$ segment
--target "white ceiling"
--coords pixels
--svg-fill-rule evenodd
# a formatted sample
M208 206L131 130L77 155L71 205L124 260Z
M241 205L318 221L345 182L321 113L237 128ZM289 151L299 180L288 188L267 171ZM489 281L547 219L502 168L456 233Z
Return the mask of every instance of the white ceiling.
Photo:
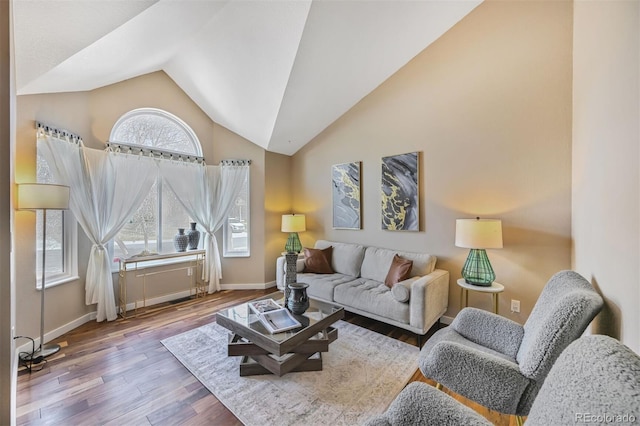
M481 0L137 0L13 0L16 79L19 95L90 90L163 69L198 105L214 121L269 151L292 155L475 8Z

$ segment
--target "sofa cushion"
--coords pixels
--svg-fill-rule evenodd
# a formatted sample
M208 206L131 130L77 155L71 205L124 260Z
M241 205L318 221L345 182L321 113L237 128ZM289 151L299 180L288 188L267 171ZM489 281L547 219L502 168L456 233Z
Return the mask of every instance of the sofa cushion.
M334 272L331 267L332 249L331 246L321 250L305 248L304 250L305 262L305 268L303 272L323 274L333 274Z
M412 260L413 263L409 277L429 275L435 269L436 257L429 254L399 251L375 247L367 247L364 256L360 273L361 277L378 281L384 282L394 257L397 254L403 258ZM334 259L336 255L334 251Z
M297 282L300 282L308 284L307 292L308 296L332 302L334 302L334 290L336 287L346 283L354 281L353 277L348 276L341 274L326 274L304 273L297 273Z
M334 301L346 307L351 307L362 311L371 313L403 323L408 324L410 313L410 305L406 303L402 303L395 300L389 288L380 281L374 281L361 278L356 280L336 286L334 290Z
M401 257L396 254L393 259L390 267L384 282L388 287L392 288L394 284L395 284L408 278L412 267L413 261L406 259Z
M365 246L354 244L333 242L325 240L317 240L315 246L316 249L323 249L333 245L333 252L331 264L333 270L337 273L339 273L353 277L359 277L362 263L365 251Z

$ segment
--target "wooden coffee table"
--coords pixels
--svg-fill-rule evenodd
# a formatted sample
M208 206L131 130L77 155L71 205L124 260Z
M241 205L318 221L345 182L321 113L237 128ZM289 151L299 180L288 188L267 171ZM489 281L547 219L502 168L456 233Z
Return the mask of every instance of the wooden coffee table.
M303 327L280 333L271 334L267 331L246 303L235 306L217 313L216 318L217 323L231 331L228 346L228 356L243 356L240 366L240 376L267 374L283 375L289 372L322 370L322 352L328 352L330 343L338 338L338 330L330 326L344 317L344 309L339 306L309 298L310 306L304 314L295 316ZM283 293L277 292L255 300L272 298L281 305L283 304Z

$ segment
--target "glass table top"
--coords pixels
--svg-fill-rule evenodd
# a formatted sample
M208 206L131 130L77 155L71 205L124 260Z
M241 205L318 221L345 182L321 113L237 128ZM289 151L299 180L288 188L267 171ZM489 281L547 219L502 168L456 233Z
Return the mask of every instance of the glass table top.
M249 307L248 302L220 311L217 315L221 315L230 320L240 325L251 329L276 342L282 342L294 336L306 328L314 325L338 311L343 309L342 307L310 298L309 297L310 307L301 315L292 314L302 325L302 327L279 333L271 334L262 324L255 313ZM284 297L282 292L277 292L253 300L272 299L280 306L284 306Z

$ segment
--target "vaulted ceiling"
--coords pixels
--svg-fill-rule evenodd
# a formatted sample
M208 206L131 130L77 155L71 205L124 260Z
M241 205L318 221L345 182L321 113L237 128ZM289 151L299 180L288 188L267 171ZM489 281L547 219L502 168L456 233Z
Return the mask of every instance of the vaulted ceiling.
M292 155L475 8L482 0L169 0L13 0L16 79L18 95L91 90L158 70L166 72L199 107L214 121L269 151Z

